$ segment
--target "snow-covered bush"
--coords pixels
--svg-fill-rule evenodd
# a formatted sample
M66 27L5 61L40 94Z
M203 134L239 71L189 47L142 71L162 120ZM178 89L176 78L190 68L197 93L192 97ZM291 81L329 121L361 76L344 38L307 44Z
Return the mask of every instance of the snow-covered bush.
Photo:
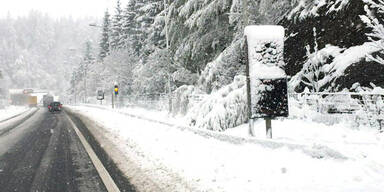
M210 95L198 104L194 106L188 114L188 118L190 122L190 124L200 128L211 130L220 131L235 127L248 121L248 108L247 104L246 83L246 76L237 76L234 78L234 82L222 88L216 92Z
M190 103L189 98L193 93L195 91L195 87L191 85L184 85L180 87L173 92L173 98L174 96L172 103L172 111L173 115L179 115L177 114L184 115L187 113L189 104Z
M245 66L240 63L241 44L241 40L238 40L229 47L222 53L213 61L207 64L199 79L199 84L201 89L208 93L216 91L222 87L231 83L231 82L236 75L244 74Z
M355 121L357 125L357 126L364 125L369 125L372 127L380 126L378 127L382 128L382 123L384 119L384 89L380 87L378 87L373 84L371 84L372 88L366 87L361 87L360 84L356 83L350 88L361 94L361 96L359 99L360 109L356 112L356 116Z
M147 61L143 64L138 64L134 70L133 74L133 83L132 87L135 94L154 94L165 93L167 89L168 74L167 67L168 62L167 55L167 51L163 49L158 49L148 57Z
M326 45L326 47L320 50L316 50L312 53L309 52L309 49L307 49L307 59L303 65L302 70L293 77L290 82L290 88L297 90L301 87L307 87L313 92L319 92L322 87L320 86L319 81L325 78L327 73L323 68L324 65L332 62L334 58L341 54L343 49L336 46Z
M192 85L196 84L196 83L198 79L198 75L196 73L192 73L188 70L184 68L181 68L177 70L172 74L172 79L174 80L175 84Z
M349 92L329 93L311 93L306 87L303 93L296 93L290 95L289 102L290 118L308 120L321 123L325 123L331 125L338 123L342 121L347 122L353 122L355 117L355 116L352 112L358 108L359 108L358 103L354 98L352 98Z

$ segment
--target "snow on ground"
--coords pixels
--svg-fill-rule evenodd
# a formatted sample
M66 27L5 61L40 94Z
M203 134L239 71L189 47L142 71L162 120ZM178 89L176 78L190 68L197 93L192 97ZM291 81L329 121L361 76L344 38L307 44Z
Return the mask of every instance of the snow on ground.
M348 123L342 123L330 126L309 121L292 119L272 121L274 140L251 138L247 136L247 124L226 131L225 133L207 132L211 134L236 136L250 142L235 143L200 135L187 129L181 129L128 116L116 111L83 106L76 106L72 109L93 119L98 123L104 126L106 130L114 135L111 139L125 151L125 155L132 154L131 149L142 156L140 163L144 168L159 169L165 169L178 174L183 179L201 191L359 191L382 191L384 187L384 141L382 134L368 128L357 130L350 129ZM134 113L148 117L160 119L167 115L154 112L129 108L124 109L125 113ZM324 152L324 156L313 156L303 151L300 146L308 146L313 149ZM255 129L264 129L264 121L256 121ZM165 118L164 121L171 122L170 118ZM274 147L268 144L275 143Z
M7 119L24 112L28 110L30 108L23 106L14 106L12 105L3 109L0 109L0 121Z

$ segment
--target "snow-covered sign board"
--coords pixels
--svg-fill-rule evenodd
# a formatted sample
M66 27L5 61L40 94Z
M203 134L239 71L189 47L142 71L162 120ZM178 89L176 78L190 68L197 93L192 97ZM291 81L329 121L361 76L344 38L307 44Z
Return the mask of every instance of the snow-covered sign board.
M280 26L270 25L259 25L257 26L253 25L245 27L245 34L247 42L249 75L250 79L250 94L251 118L261 118L265 117L272 118L280 116L288 116L287 89L287 85L286 74L284 70L283 50L284 48L284 28Z
M104 98L104 91L102 90L98 90L97 93L97 100L103 100Z

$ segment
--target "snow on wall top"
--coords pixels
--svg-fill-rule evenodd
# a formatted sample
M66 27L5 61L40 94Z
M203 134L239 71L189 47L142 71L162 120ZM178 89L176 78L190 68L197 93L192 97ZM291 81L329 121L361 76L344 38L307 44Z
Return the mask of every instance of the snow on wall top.
M248 52L250 71L250 79L271 79L282 78L286 77L285 71L281 68L284 66L283 55L284 33L284 29L282 26L270 25L254 25L246 27L244 33L246 36L248 44Z

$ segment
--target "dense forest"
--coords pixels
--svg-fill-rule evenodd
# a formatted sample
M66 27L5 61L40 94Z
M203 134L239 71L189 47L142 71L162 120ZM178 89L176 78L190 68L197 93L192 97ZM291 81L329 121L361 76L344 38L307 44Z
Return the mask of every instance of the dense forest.
M242 40L243 20L241 1L222 0L206 1L197 0L193 1L131 0L126 2L116 1L115 10L106 10L101 26L101 34L99 40L99 50L98 57L85 67L81 66L73 74L72 83L73 87L84 85L77 83L81 81L84 68L95 72L99 81L95 86L110 89L114 81L120 85L120 89L124 95L139 94L157 94L167 92L167 80L171 78L171 90L173 91L184 85L194 85L204 92L209 93L231 83L236 75L244 74L244 66L241 62L241 53L240 48ZM288 1L277 1L273 3L264 0L254 2L250 1L247 10L249 23L276 24L290 9L294 2ZM94 82L91 73L86 78L90 78L90 82ZM165 39L168 34L168 47ZM82 90L79 86L77 89Z
M193 85L196 92L201 92L209 94L233 82L236 75L244 75L245 66L242 60L242 50L244 21L248 24L278 24L286 27L285 60L287 64L286 71L293 79L291 88L297 91L301 91L306 87L314 91L339 91L344 88L350 88L356 81L368 87L371 82L381 85L380 74L375 74L373 78L367 81L350 77L352 64L364 61L365 55L379 53L377 49L372 48L366 49L367 43L376 39L369 36L375 26L380 27L380 21L375 25L367 25L367 20L375 21L376 17L374 13L380 18L381 13L375 5L375 1L328 0L324 1L280 0L271 1L267 0L251 1L229 0L212 0L208 1L198 0L165 1L160 0L135 0L123 1L117 0L115 10L107 10L100 27L101 33L99 39L99 54L88 64L79 66L72 76L72 87L83 86L77 82L82 81L82 75L85 68L98 76L93 81L91 72L87 77L92 82L99 81L92 87L101 87L105 89L110 89L112 82L119 84L124 95L166 93L169 78L172 92L184 85ZM331 67L324 69L320 67L334 64L337 56L343 56L350 47L360 46L364 50L370 50L349 63L339 74L333 74ZM383 70L381 64L371 61L376 70L367 73ZM319 69L315 77L311 77L315 68ZM313 85L314 81L320 81L320 87ZM245 8L241 5L247 1ZM319 54L324 58L318 60Z
M4 18L0 19L0 69L4 78L1 82L1 87L16 88L38 88L51 90L59 92L65 92L69 87L69 79L74 67L77 66L82 59L86 42L96 42L98 36L97 31L88 24L97 21L97 18L85 18L81 19L67 18L59 18L55 19L38 11L31 11L25 16L15 18L10 15Z
M185 114L195 109L186 109L179 106L191 94L205 94L207 99L195 110L206 116L215 105L220 105L225 117L226 111L236 111L239 115L235 122L224 122L231 127L246 121L245 66L243 52L243 30L245 25L282 25L285 29L284 59L286 72L290 77L289 92L301 92L306 89L311 92L330 91L356 91L363 87L384 86L383 43L384 34L383 19L384 6L381 0L258 0L254 1L240 0L116 0L114 10L105 10L104 17L97 20L92 18L76 20L69 18L55 20L36 12L31 12L28 16L15 19L10 17L0 20L0 53L3 75L13 87L37 87L46 88L55 87L70 97L94 96L99 88L110 92L115 84L119 85L121 96L165 94L171 90L175 100L174 112ZM200 110L203 105L208 106L204 112ZM191 115L191 122L199 119ZM227 106L238 106L228 110ZM218 93L222 99L217 99Z

